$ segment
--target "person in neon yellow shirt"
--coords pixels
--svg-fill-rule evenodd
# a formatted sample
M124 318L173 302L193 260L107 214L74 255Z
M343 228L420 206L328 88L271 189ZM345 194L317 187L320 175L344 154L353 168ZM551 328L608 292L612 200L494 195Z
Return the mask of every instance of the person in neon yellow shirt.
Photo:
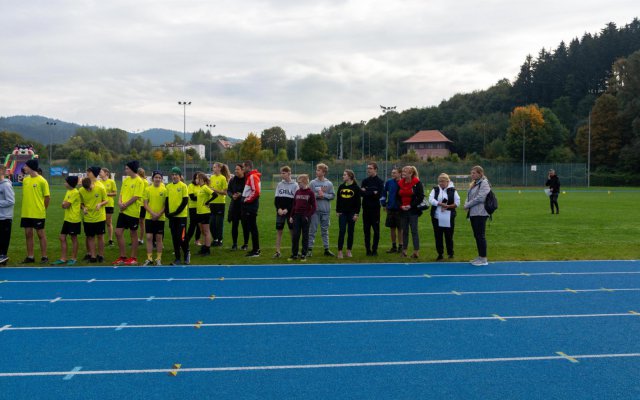
M210 213L209 204L216 195L213 192L209 185L210 182L205 173L198 173L196 181L200 189L197 196L197 216L199 224L199 227L204 237L204 243L199 254L204 255L210 255L211 235L209 227Z
M104 185L107 192L108 202L105 208L106 214L106 225L107 233L109 238L108 243L109 247L113 245L113 232L114 234L112 218L114 213L115 201L116 196L117 198L117 185L114 179L111 178L111 174L108 168L101 168L99 176Z
M165 207L165 213L169 220L169 225L172 237L175 259L171 265L181 265L181 249L184 254L184 265L190 265L190 259L189 243L187 237L187 227L188 205L189 199L187 186L182 180L182 170L178 167L173 167L171 171L171 182L166 186L167 190L167 197Z
M61 246L61 254L59 259L51 264L54 265L61 265L65 264L70 266L75 265L77 261L78 245L78 241L77 237L81 232L81 201L79 192L76 188L78 181L78 176L68 176L65 180L65 186L67 190L61 206L64 210L64 219L59 238ZM67 236L70 236L72 247L71 258L67 260L68 249L67 240Z
M116 236L119 248L120 256L114 261L113 265L137 265L137 257L138 241L137 232L139 225L140 206L138 202L144 195L144 190L147 184L136 174L140 164L136 159L126 164L124 171L127 176L123 182L118 202L118 206L120 211L116 225ZM124 230L129 228L131 239L131 257L126 258L126 247L124 237Z
M162 265L161 261L162 257L165 216L165 208L167 196L167 190L163 182L163 174L159 171L153 171L152 176L152 184L145 189L144 199L143 203L146 211L145 222L147 259L143 265L144 266L154 265L153 254L153 244L155 239L157 253L155 265L160 266Z
M34 250L34 241L33 230L35 229L38 237L41 251L41 263L48 263L47 250L47 240L45 230L46 211L50 201L50 194L48 182L38 173L39 164L37 159L32 159L27 161L24 167L24 171L26 175L23 181L23 193L21 215L21 227L25 229L26 245L27 255L23 263L35 263Z
M212 246L217 247L221 247L223 244L223 236L224 218L226 201L228 184L230 177L230 173L228 167L220 162L215 162L212 167L213 173L210 178L210 182L209 186L217 196L210 203L211 214L210 219L210 229L212 236Z
M200 241L201 232L199 228L198 220L197 205L197 197L200 187L197 183L197 177L201 170L193 174L192 182L188 185L189 203L188 201L189 215L189 224L187 234L187 242L190 242L191 238L195 235L195 241L196 245L201 246L202 244Z
M144 238L146 234L145 226L146 216L146 210L144 206L143 198L138 200L140 208L139 221L139 236L138 241L139 245L144 244ZM142 168L138 168L137 175L144 181L145 185L145 189L151 185L146 176L146 171Z
M104 239L106 215L104 207L108 203L105 187L88 177L82 179L82 186L79 190L79 194L81 199L85 234L87 238L87 243L90 256L89 263L104 262Z
M86 254L84 260L91 262L97 262L101 263L104 262L103 251L98 251L97 261L92 261L91 258L90 241L94 241L95 248L99 249L100 247L98 243L98 235L86 235L87 232L85 227L85 233L86 239L85 243L86 247ZM99 179L101 168L98 166L89 166L86 171L86 176L91 180L91 184L98 188L105 189L106 193L106 187L103 182ZM105 209L105 215L106 213L106 207ZM107 201L109 199L107 196Z

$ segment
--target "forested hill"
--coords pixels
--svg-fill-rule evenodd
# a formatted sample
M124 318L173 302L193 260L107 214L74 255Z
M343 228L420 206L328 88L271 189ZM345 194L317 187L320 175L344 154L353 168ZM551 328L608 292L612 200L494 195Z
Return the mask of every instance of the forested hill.
M514 80L503 78L488 89L465 94L457 94L435 106L423 108L415 108L389 114L389 154L405 153L402 142L419 130L428 129L440 129L453 143L453 151L463 158L471 154L492 159L521 160L522 135L514 131L511 118L516 107L535 105L550 119L553 139L530 143L527 137L527 148L538 145L545 148L531 154L540 154L542 159L529 161L542 161L561 162L586 160L586 147L582 144L581 129L586 126L588 116L602 95L610 94L620 102L619 107L627 110L626 115L618 117L620 125L619 132L623 137L614 139L622 144L608 151L629 155L635 152L630 150L635 146L640 154L640 110L629 104L640 104L640 88L634 88L634 83L640 81L640 21L636 17L632 22L620 28L610 22L598 34L587 33L570 41L568 46L563 41L554 49L541 49L536 58L528 54ZM341 133L354 135L354 143L361 143L362 132L371 132L371 154L384 157L385 147L386 115L371 120L364 126L360 123L344 123L327 128L322 132L329 149L335 149ZM619 160L626 165L609 165L609 168L640 169L640 160ZM513 142L518 136L520 145L515 147ZM354 150L360 155L360 145ZM622 90L624 96L617 95ZM398 152L397 143L401 146ZM632 128L634 120L636 128Z

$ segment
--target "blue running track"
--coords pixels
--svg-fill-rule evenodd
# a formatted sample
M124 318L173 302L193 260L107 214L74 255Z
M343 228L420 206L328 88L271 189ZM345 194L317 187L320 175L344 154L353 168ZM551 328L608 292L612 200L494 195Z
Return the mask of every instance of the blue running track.
M371 399L640 399L640 261L586 261L580 262L499 262L480 269L465 263L342 265L284 265L219 267L94 268L5 268L0 270L0 399L8 399Z

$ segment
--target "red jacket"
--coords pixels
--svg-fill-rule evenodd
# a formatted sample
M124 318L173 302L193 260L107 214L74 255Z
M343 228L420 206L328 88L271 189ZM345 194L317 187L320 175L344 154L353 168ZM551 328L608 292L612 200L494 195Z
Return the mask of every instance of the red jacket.
M244 189L242 195L244 199L244 203L251 203L256 201L260 197L261 185L260 179L262 175L256 170L252 170L246 177Z

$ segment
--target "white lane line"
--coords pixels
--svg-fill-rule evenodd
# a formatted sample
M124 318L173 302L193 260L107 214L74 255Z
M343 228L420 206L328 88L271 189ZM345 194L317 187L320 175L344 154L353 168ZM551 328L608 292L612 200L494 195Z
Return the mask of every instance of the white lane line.
M339 368L378 367L417 365L469 364L476 363L528 362L532 361L567 360L561 355L550 356L510 357L490 358L452 359L395 361L379 362L365 362L322 364L273 365L251 366L212 367L190 368L180 368L180 374L192 372L218 372L251 371L287 370L306 369ZM176 370L170 368L160 369L114 370L97 370L75 371L72 375L104 375L127 374L169 373ZM70 375L68 371L44 371L40 372L0 372L0 378L11 377L62 376ZM640 353L615 353L611 354L596 354L572 355L571 357L577 360L584 359L639 358Z
M0 332L4 331L10 328L13 325L7 324L0 328Z
M224 281L266 281L311 280L346 280L369 279L420 279L426 277L425 273L420 275L379 275L333 276L303 276L281 277L225 277ZM598 271L594 272L571 272L559 273L555 272L539 273L469 274L427 274L429 278L471 278L500 277L520 277L543 276L563 276L606 275L639 275L640 271ZM80 283L95 282L106 283L129 282L170 282L175 281L179 282L208 281L220 281L220 277L202 277L200 278L150 278L128 279L92 279L88 281L85 279L77 280L7 280L3 283L23 284L21 283Z
M75 366L69 373L64 376L63 380L69 380L73 378L82 368L81 366Z
M291 321L271 322L246 322L224 323L203 323L198 325L202 327L240 327L273 326L318 325L376 324L399 323L451 322L468 321L495 321L549 319L590 318L638 317L634 313L624 313L598 314L566 314L544 315L520 315L508 316L500 315L469 317L438 317L426 318L392 319L348 320ZM11 331L40 331L63 330L90 330L113 329L117 331L124 328L131 329L153 329L176 328L191 328L195 325L191 323L169 324L132 324L123 323L119 325L61 326L45 326L19 327L8 325L4 330Z
M96 282L96 279L94 278L89 280L88 279L87 283L91 283Z
M286 295L265 295L243 296L215 296L215 300L229 300L278 299L315 298L340 298L363 297L392 297L415 296L441 296L488 295L519 294L544 294L593 293L591 292L603 293L602 289L577 289L569 293L566 289L552 290L525 290L519 291L515 290L507 291L463 291L441 292L417 292L395 293L363 293L341 294L308 294ZM0 303L60 302L126 301L141 301L164 300L174 301L181 300L211 300L211 295L207 296L160 297L153 296L141 298L58 298L53 300L47 299L1 299ZM618 294L621 292L635 292L640 291L640 288L613 288L611 294Z
M61 300L62 298L60 297L58 297L54 299L49 301L51 303L55 303Z

